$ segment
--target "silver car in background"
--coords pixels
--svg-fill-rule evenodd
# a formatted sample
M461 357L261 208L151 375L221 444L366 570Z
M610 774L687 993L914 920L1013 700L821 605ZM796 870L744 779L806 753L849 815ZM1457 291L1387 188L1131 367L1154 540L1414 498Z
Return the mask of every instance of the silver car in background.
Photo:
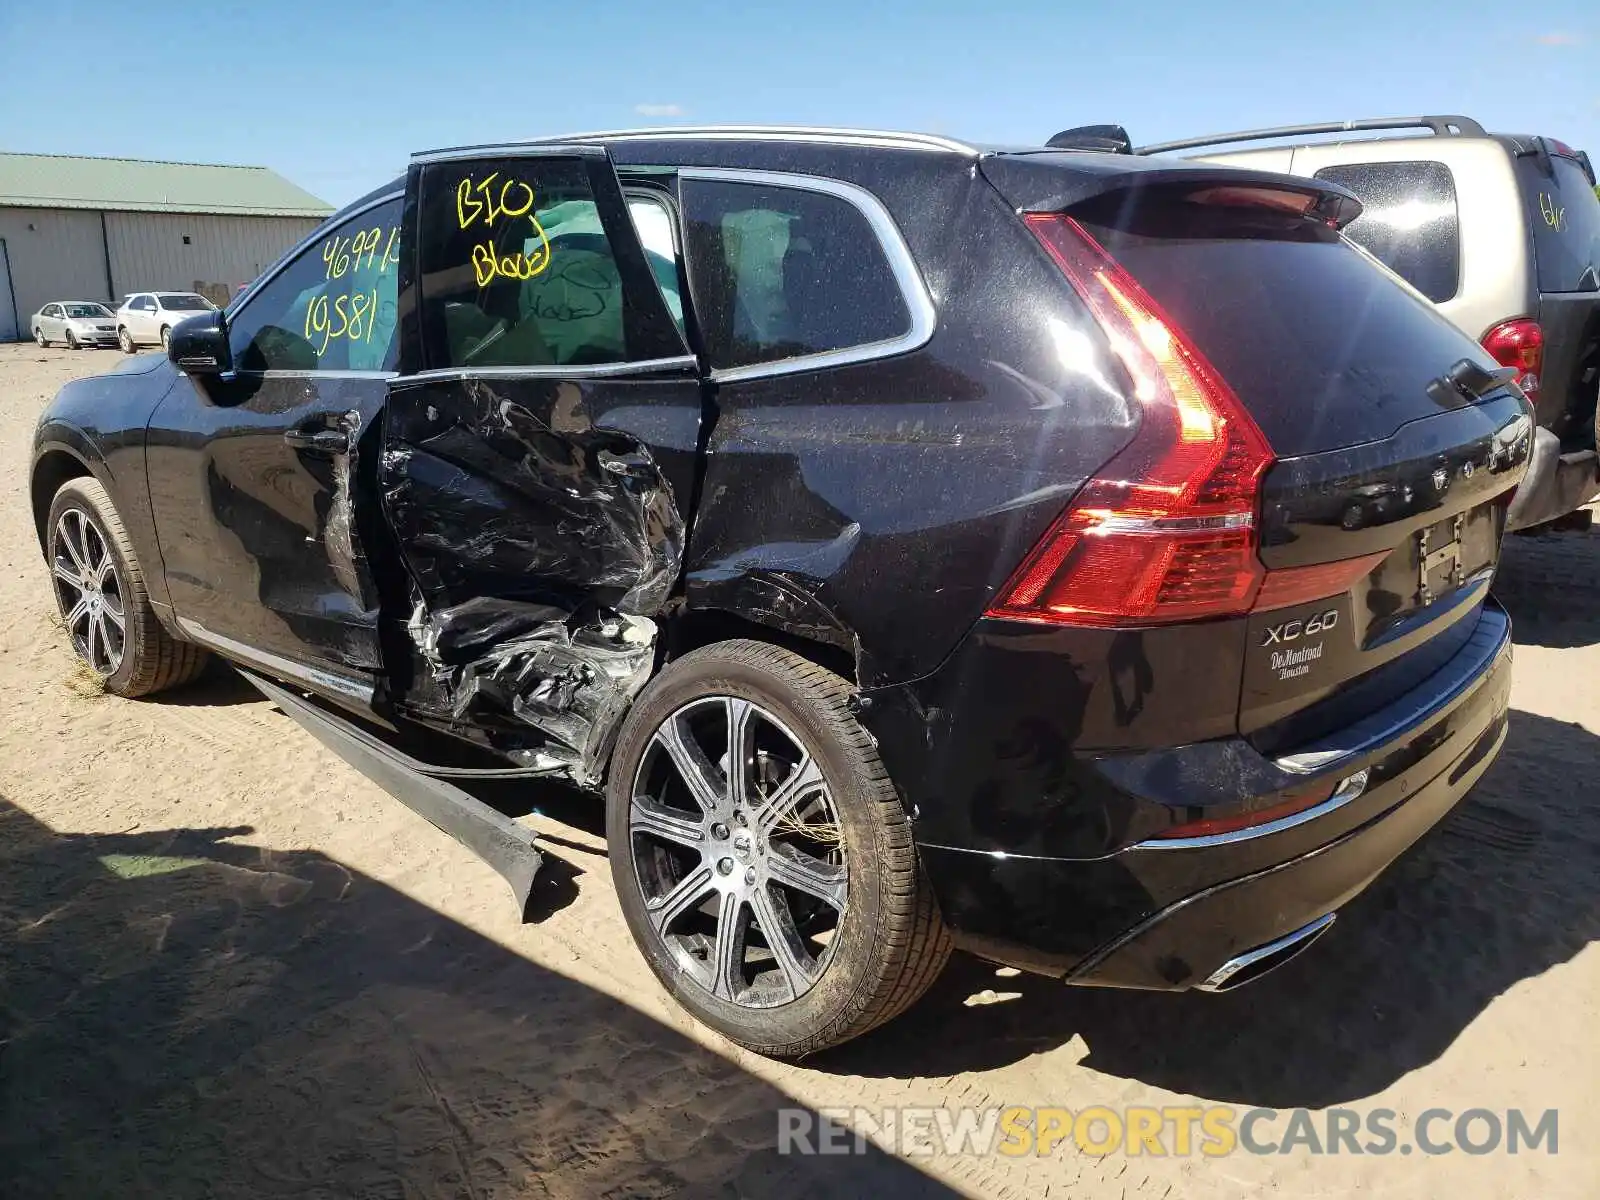
M132 353L140 344L161 344L164 348L171 328L188 317L215 309L216 305L201 295L191 292L150 291L130 294L117 310L115 319L117 340L125 352Z
M117 327L113 313L103 304L90 301L62 301L46 303L31 319L32 337L42 348L54 341L63 341L73 350L83 346L111 346L117 344Z

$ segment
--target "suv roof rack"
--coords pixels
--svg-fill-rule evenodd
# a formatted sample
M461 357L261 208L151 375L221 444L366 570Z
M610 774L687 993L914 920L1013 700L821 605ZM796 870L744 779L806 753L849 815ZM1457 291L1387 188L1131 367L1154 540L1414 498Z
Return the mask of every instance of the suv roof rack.
M947 151L975 156L979 151L976 147L956 139L925 133L849 128L776 125L685 125L565 134L532 140L536 142L586 142L604 140L635 140L650 139L673 140L789 140Z
M1401 129L1427 129L1437 136L1458 136L1481 137L1487 136L1485 129L1476 121L1461 115L1377 118L1279 127L1200 136L1138 147L1132 153L1143 155L1232 143L1309 135Z

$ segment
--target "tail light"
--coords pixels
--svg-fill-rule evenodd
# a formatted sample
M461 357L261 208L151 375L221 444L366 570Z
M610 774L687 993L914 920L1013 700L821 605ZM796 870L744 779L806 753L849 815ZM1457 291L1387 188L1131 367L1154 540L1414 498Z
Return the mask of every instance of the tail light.
M1538 322L1526 317L1501 323L1489 331L1482 340L1483 347L1502 366L1515 367L1519 373L1514 381L1530 400L1537 400L1540 387L1544 349L1544 335Z
M1133 441L1088 482L1004 586L990 616L1096 626L1145 625L1240 614L1250 609L1263 579L1255 528L1260 479L1274 458L1269 445L1232 390L1152 298L1075 220L1059 214L1030 214L1025 222L1091 309L1131 378L1143 417Z

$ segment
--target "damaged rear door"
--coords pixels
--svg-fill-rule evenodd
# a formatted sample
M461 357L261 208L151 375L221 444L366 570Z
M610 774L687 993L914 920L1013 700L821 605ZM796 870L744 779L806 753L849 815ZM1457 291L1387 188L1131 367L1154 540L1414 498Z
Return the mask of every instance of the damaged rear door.
M384 507L410 575L409 669L391 672L408 713L490 745L526 765L594 782L618 723L653 668L658 617L678 577L702 423L702 381L637 233L610 158L600 146L555 146L443 153L416 159L408 173L406 211L417 252L402 274L402 373L390 384L380 478Z

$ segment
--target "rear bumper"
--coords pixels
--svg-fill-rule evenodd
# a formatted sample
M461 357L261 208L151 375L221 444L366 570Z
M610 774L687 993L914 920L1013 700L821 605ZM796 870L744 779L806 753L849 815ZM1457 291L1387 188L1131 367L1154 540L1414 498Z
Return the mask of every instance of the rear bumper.
M1593 450L1562 454L1558 437L1548 429L1540 428L1535 431L1534 444L1528 470L1512 501L1507 514L1507 531L1529 528L1563 516L1593 500L1600 491L1600 457Z
M1352 898L1449 811L1491 764L1505 736L1511 665L1510 622L1492 602L1485 605L1470 642L1424 684L1344 733L1346 753L1329 756L1330 738L1317 749L1315 778L1368 772L1368 786L1358 797L1296 824L1166 846L1147 836L1098 857L1074 859L922 843L923 861L959 944L985 958L1083 983L1176 990L1201 985L1230 960L1310 925ZM1254 794L1260 772L1305 767L1303 755L1268 761L1235 737L1154 755L1128 756L1109 777L1119 792L1150 792L1181 775L1207 779L1216 791Z

